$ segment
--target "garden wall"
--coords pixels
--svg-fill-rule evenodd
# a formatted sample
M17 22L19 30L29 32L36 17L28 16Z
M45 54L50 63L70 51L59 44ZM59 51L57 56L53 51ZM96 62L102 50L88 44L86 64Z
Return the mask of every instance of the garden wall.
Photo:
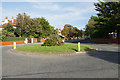
M0 46L11 45L13 45L14 42L16 42L16 44L25 44L25 42L23 41L3 41L5 42L0 42ZM40 40L38 41L35 37L33 40L33 43L42 42L46 41L45 40L45 39ZM28 40L28 43L31 43L31 40ZM61 40L66 40L64 39L63 39Z
M0 42L0 46L9 45L13 45L13 42L16 42L16 44L25 44L24 41L8 41L4 42Z
M120 39L111 39L113 38L107 39L95 38L96 39L91 39L92 42L101 43L120 43Z
M25 44L25 42L23 41L6 41L4 42L0 42L0 46L11 45L13 45L14 42L16 42L16 44ZM33 41L33 43L36 43L37 42L35 38Z

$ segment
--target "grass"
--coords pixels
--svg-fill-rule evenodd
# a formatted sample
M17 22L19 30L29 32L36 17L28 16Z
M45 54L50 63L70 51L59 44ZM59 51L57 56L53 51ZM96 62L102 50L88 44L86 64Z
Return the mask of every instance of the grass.
M23 46L17 48L17 50L19 50L27 52L34 52L47 53L59 53L72 52L76 52L78 48L77 49L77 44L65 44L61 46L42 46L39 44L37 45ZM90 46L82 45L81 46L81 51L85 51L83 50L91 48Z

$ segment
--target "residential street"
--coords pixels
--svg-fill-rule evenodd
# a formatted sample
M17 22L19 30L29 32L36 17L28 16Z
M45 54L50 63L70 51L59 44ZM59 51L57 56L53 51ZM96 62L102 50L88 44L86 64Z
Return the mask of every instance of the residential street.
M91 53L78 55L68 56L34 56L18 54L14 53L10 53L10 51L8 50L12 49L12 46L6 46L2 47L2 74L3 78L117 78L118 76L118 46L113 44L114 45L106 44L102 44L104 45L98 44L85 44L88 45L92 46L99 49L96 51Z

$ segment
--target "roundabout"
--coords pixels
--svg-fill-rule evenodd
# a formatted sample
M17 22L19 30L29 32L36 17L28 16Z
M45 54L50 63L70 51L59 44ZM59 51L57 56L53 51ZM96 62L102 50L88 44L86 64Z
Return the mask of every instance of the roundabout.
M81 55L61 56L40 56L26 55L15 53L10 53L10 51L12 48L12 46L6 46L2 47L2 77L5 78L109 78L117 78L118 76L118 59L117 46L112 45L110 46L108 45L104 46L97 44L96 45L92 44L84 44L86 45L93 46L96 48L98 48L98 51L94 51L94 52Z

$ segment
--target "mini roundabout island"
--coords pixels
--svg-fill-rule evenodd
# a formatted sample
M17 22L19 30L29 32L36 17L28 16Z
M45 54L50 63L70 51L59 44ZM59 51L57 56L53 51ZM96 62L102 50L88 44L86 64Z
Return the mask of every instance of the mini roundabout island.
M70 55L83 54L87 53L88 50L92 49L92 47L85 45L80 45L80 50L78 53L78 44L64 44L64 42L62 42L62 40L54 36L51 37L53 38L50 38L46 39L44 43L42 44L28 45L17 47L17 49L12 49L11 52L13 53L17 53L27 55L33 55L48 56L52 56L50 55L54 56L53 55L61 56L66 55Z

